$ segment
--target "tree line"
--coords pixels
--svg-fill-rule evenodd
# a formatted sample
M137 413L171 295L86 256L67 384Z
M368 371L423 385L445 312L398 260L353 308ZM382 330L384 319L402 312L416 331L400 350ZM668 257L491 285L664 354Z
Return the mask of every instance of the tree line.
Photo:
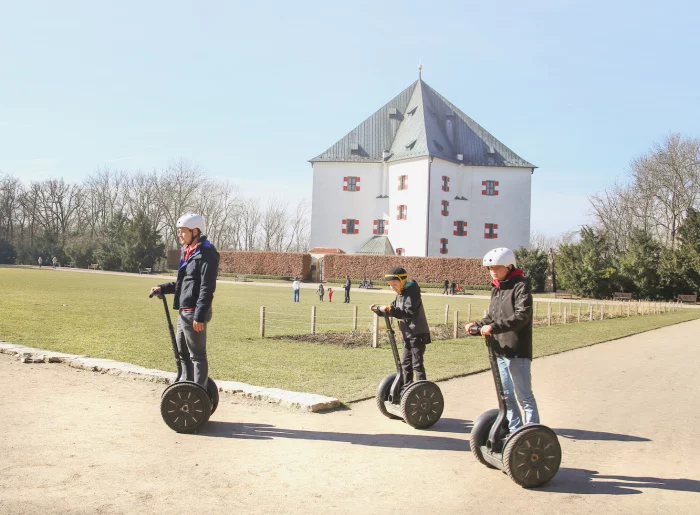
M556 286L586 297L605 298L617 291L634 293L636 298L659 299L674 299L679 295L700 293L700 139L671 134L664 141L657 143L646 153L632 160L625 180L589 198L594 223L552 241L538 235L531 243L530 249L518 249L518 258L531 277L535 291L542 291L549 271L548 259L553 261Z
M166 250L179 247L175 225L178 217L187 212L201 213L206 219L206 235L220 250L307 251L309 243L309 204L303 200L291 207L285 202L274 198L262 203L258 198L243 196L232 182L212 179L197 165L185 159L178 159L164 169L151 172L131 172L102 168L96 170L79 183L68 183L61 178L25 183L18 177L8 174L0 174L0 263L34 264L40 256L46 263L56 256L60 263L83 267L96 262L106 269L135 271L139 262L144 267L156 267Z

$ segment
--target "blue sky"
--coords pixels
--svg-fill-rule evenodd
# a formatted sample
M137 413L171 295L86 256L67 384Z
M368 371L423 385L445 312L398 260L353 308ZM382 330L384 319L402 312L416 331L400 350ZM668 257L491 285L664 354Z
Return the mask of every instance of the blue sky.
M520 155L538 166L533 177L531 229L552 236L587 222L587 196L623 179L630 160L673 131L698 138L700 118L698 3L687 1L584 1L482 2L463 1L247 2L99 2L14 2L0 1L0 170L28 181L56 177L77 182L100 166L129 170L161 169L182 156L200 165L210 175L236 182L244 195L289 199L290 204L311 195L311 158L325 150L416 79L419 58L424 62L422 79Z

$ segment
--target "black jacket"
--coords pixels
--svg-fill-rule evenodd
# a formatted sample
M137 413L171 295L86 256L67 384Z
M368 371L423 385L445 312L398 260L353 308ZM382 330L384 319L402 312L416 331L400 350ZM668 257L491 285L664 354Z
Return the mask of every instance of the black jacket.
M174 294L173 309L194 308L194 321L203 322L207 320L207 315L211 310L218 272L219 254L211 243L203 235L198 246L188 260L184 263L184 247L182 252L176 281L159 285L163 294Z
M526 358L532 360L532 298L529 281L519 270L508 275L497 287L493 286L487 316L476 324L479 328L485 325L491 325L493 329L492 337L488 338L489 343L496 354L512 358Z
M409 280L390 306L389 315L398 319L398 324L403 336L406 347L410 348L417 344L422 343L426 344L431 343L430 332L422 301L420 288L415 281Z

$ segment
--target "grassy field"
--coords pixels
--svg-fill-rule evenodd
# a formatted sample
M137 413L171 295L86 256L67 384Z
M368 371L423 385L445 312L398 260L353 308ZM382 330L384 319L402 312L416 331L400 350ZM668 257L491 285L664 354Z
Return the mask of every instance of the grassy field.
M317 305L317 331L346 331L351 329L353 304L359 306L358 330L370 331L371 322L370 303L389 303L393 297L390 293L373 291L352 293L352 304L342 303L342 291L338 291L333 303L320 302L310 289L302 289L300 303L293 304L291 288L222 283L217 287L213 320L209 327L208 348L212 378L242 381L257 385L332 395L346 402L372 396L380 379L394 369L389 346L350 348L259 337L259 306L266 306L268 334L297 334L309 331L311 306ZM148 367L174 371L175 367L161 301L147 297L150 287L163 280L154 277L30 269L0 268L0 283L3 287L3 315L0 319L0 339L39 348L129 362ZM534 331L535 351L538 356L560 352L700 317L700 310L685 309L680 312L539 328ZM429 345L426 357L426 368L431 379L440 380L486 369L487 361L481 338L439 341ZM444 322L445 303L460 311L462 320L471 302L473 319L479 317L487 305L485 300L456 297L438 297L426 296L424 300L431 325Z

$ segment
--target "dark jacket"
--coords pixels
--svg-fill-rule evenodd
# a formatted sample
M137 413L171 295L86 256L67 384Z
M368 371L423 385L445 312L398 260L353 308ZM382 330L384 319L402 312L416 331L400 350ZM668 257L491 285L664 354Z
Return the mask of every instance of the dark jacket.
M346 279L346 281L344 285L344 289L348 291L349 291L351 287L351 283L349 279Z
M207 320L207 314L211 311L219 263L219 254L211 243L203 235L197 247L188 260L184 262L184 246L181 253L181 257L176 281L159 285L163 294L174 294L173 309L194 308L194 321L203 322Z
M492 337L487 338L495 353L502 356L532 359L532 299L529 280L522 275L522 271L516 269L507 276L505 280L493 283L490 303L487 316L476 324L479 328L485 325L491 325L493 329Z
M426 344L431 343L430 332L422 301L420 288L415 281L409 280L390 306L389 315L398 319L398 324L403 336L406 347L411 348L416 344L422 343Z

